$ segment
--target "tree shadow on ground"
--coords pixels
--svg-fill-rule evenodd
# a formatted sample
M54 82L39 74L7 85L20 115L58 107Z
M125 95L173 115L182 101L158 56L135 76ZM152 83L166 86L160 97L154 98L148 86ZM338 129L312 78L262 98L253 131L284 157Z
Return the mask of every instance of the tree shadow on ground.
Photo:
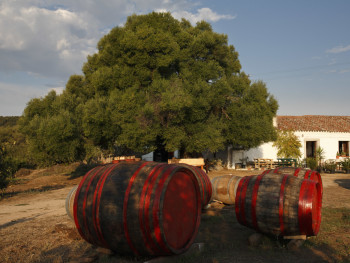
M89 171L99 165L102 165L100 164L88 164L80 163L74 171L70 173L69 180L70 180L83 176Z
M350 179L336 179L335 182L336 183L341 187L346 188L344 189L349 189L350 191Z
M2 198L8 198L16 196L20 194L24 194L39 193L48 191L61 189L67 186L64 184L59 184L57 185L48 185L40 187L33 188L21 191L12 191L6 192L1 195ZM1 198L0 200L1 202Z

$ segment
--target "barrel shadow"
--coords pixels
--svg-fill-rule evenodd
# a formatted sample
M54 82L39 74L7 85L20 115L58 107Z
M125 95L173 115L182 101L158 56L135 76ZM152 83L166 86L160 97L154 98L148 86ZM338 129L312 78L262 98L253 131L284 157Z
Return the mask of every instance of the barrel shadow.
M288 250L287 245L288 241L272 236L263 235L259 244L255 246L250 245L248 241L249 237L256 232L249 228L243 226L239 224L236 218L234 210L234 206L225 206L220 209L215 208L211 208L203 213L199 233L195 242L204 243L204 251L196 258L192 258L185 262L288 262L332 262L333 259L337 259L336 251L326 244L318 244L320 248L315 249L315 244L308 242L301 247L295 250ZM320 251L327 251L323 254L318 252ZM327 259L323 256L327 253Z

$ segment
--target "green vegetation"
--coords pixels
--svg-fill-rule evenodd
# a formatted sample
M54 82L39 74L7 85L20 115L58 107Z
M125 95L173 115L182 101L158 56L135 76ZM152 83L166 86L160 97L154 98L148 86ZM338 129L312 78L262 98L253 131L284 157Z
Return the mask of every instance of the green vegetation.
M83 67L83 75L71 75L63 94L58 95L53 91L43 98L32 99L28 104L20 121L21 130L25 135L31 157L36 164L47 166L53 164L95 159L100 156L112 153L117 149L119 152L130 151L145 153L155 150L157 145L161 145L168 151L179 149L185 154L189 155L208 150L214 152L229 144L247 149L275 139L276 135L272 121L278 107L277 101L267 91L265 84L261 81L251 82L248 75L242 71L237 52L232 45L228 45L227 35L215 33L207 22L200 22L194 27L187 20L178 21L168 13L153 13L146 15L137 15L129 16L124 26L114 28L98 42L98 53L88 57Z
M26 150L26 144L24 136L19 132L17 122L19 118L15 116L5 117L0 116L0 190L4 189L9 183L11 181L14 174L19 168L30 165L30 162Z
M7 160L6 159L6 153L4 147L1 147L0 145L0 190L6 188L9 183L9 178L11 175L11 170L10 172L11 167Z
M342 161L341 162L341 166L343 170L347 173L349 173L350 171L350 158L346 158Z
M273 146L277 148L278 149L277 156L283 158L294 158L298 159L301 157L301 153L300 149L302 145L297 136L295 135L293 131L286 131L278 130L277 135L277 139L274 143Z

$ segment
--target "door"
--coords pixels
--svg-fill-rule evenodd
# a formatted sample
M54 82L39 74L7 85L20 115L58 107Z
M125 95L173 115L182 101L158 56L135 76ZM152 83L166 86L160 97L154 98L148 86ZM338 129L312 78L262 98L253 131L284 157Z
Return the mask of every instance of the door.
M315 152L316 154L316 143L318 142L314 141L306 141L306 157L314 157L314 158L316 157Z

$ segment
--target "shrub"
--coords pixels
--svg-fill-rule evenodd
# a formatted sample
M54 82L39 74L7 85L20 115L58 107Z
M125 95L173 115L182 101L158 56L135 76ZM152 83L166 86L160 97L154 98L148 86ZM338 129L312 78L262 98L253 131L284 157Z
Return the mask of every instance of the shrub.
M317 167L317 161L316 159L312 157L308 157L307 159L306 157L306 161L307 167L308 167L313 170L315 170Z
M9 179L11 175L11 166L7 159L6 152L6 150L4 146L0 145L0 190L1 190L5 189L8 185L9 183Z

